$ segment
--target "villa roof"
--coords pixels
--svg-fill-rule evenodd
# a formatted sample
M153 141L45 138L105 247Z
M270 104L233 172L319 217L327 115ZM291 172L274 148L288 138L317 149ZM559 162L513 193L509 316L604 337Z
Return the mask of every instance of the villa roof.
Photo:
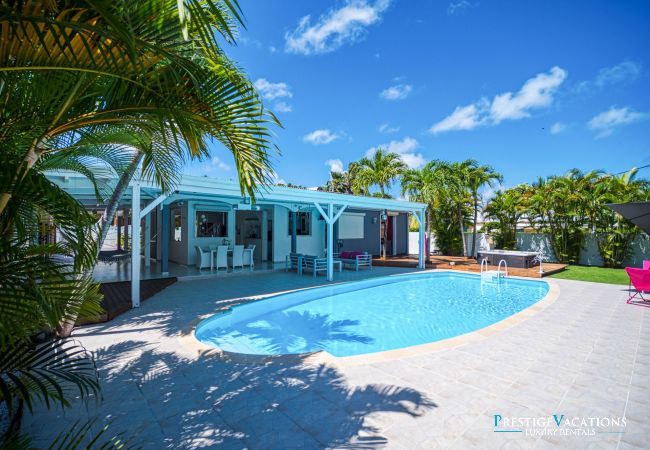
M256 195L256 203L260 205L268 204L301 205L312 205L316 202L325 205L331 203L338 205L345 205L349 208L356 208L374 210L386 210L404 212L410 212L422 210L426 205L421 203L408 201L319 191L281 186L262 186ZM199 199L205 201L220 201L232 204L240 203L244 199L238 182L199 176L184 175L172 195L175 200L192 199ZM72 172L58 171L46 173L48 178L87 206L103 206L102 202L98 203L91 183L85 176ZM141 185L143 199L153 200L162 194L161 189L152 183L144 180ZM131 187L129 187L122 198L122 203L131 204ZM112 187L117 183L117 178L106 178L100 181Z

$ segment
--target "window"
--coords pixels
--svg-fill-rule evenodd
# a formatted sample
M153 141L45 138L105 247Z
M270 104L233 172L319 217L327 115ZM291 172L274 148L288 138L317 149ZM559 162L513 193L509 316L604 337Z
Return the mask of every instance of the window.
M296 225L297 223L296 231L296 235L310 235L311 213L309 212L296 212ZM292 235L292 225L291 212L289 212L288 229L288 235Z
M228 216L228 212L208 211L196 211L196 237L228 237L228 225L227 227Z
M365 213L343 213L339 220L339 239L364 239L364 221Z

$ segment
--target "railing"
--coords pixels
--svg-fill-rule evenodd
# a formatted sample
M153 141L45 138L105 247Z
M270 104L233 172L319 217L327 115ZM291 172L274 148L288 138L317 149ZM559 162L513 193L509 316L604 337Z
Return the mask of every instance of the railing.
M499 262L497 272L497 276L500 277L501 275L501 270L502 264L504 265L505 269L505 277L509 276L508 275L508 268L507 263L505 259L501 259Z
M485 272L488 272L488 267L489 269L487 258L483 258L481 261L481 269L480 267L481 276L483 275L484 271L485 270ZM485 267L485 269L484 270L484 265Z

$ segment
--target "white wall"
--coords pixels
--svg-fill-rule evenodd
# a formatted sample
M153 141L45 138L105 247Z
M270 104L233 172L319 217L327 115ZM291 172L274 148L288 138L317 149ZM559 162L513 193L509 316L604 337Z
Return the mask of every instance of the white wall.
M288 233L289 227L289 212L288 208L276 205L273 209L273 258L275 262L284 262L291 249L291 237ZM325 232L326 222L323 220L319 220L320 216L316 208L311 208L311 235L307 236L297 236L297 252L303 254L319 256L320 257L325 256Z

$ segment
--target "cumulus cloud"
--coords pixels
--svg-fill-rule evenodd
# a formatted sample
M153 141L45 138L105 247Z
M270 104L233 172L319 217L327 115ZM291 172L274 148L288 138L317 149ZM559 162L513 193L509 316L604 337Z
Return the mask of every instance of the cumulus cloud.
M397 126L392 126L388 123L383 123L378 127L378 131L381 133L386 134L390 134L398 132L401 128Z
M274 109L276 111L285 113L292 112L292 106L284 102L280 101L276 103L275 102Z
M261 78L255 81L254 86L258 91L263 98L269 100L273 100L277 98L289 98L294 97L288 85L283 82L279 82L275 83L269 81L264 78Z
M642 65L637 62L629 60L625 60L620 63L611 67L602 68L592 80L583 81L577 84L576 89L579 92L587 92L602 89L608 86L624 83L632 82L638 78L642 71Z
M557 122L552 125L550 129L550 133L555 135L561 133L566 130L567 126L567 125L561 122Z
M325 164L329 166L331 172L341 173L344 172L343 162L339 159L328 159Z
M450 15L461 13L474 5L467 0L454 0L449 3L447 9L447 13Z
M612 106L609 110L602 112L595 116L588 122L587 126L598 133L596 137L600 138L608 136L612 134L616 128L644 120L650 119L650 114L646 113L633 111L629 106L619 108Z
M389 6L390 0L377 0L373 3L362 0L348 0L344 6L333 9L322 15L313 23L309 15L301 18L296 29L285 34L285 52L308 55L327 53L336 50L346 44L355 42L363 38L367 32L367 27L378 23L381 19L382 14Z
M366 156L371 157L373 156L377 149L381 148L385 149L389 152L393 152L399 154L406 165L410 168L421 168L425 163L425 159L423 155L414 151L420 146L416 139L410 137L406 137L401 140L393 140L388 143L371 148L366 152Z
M384 99L393 101L394 100L400 100L404 99L408 97L412 90L412 86L407 84L398 84L389 87L380 92L379 96Z
M469 105L457 107L450 115L435 124L430 128L430 132L436 134L456 130L470 130L480 126L494 126L505 120L517 120L531 116L531 110L547 108L552 104L555 92L567 77L567 73L564 69L557 67L552 67L548 73L540 73L526 81L519 91L515 93L511 92L496 95L492 101L483 98Z
M216 167L224 171L228 171L231 170L231 166L224 162L218 157L214 156L213 158L212 156L211 162L212 166Z
M303 140L314 145L319 145L328 144L339 138L340 136L328 129L317 129L303 137Z

